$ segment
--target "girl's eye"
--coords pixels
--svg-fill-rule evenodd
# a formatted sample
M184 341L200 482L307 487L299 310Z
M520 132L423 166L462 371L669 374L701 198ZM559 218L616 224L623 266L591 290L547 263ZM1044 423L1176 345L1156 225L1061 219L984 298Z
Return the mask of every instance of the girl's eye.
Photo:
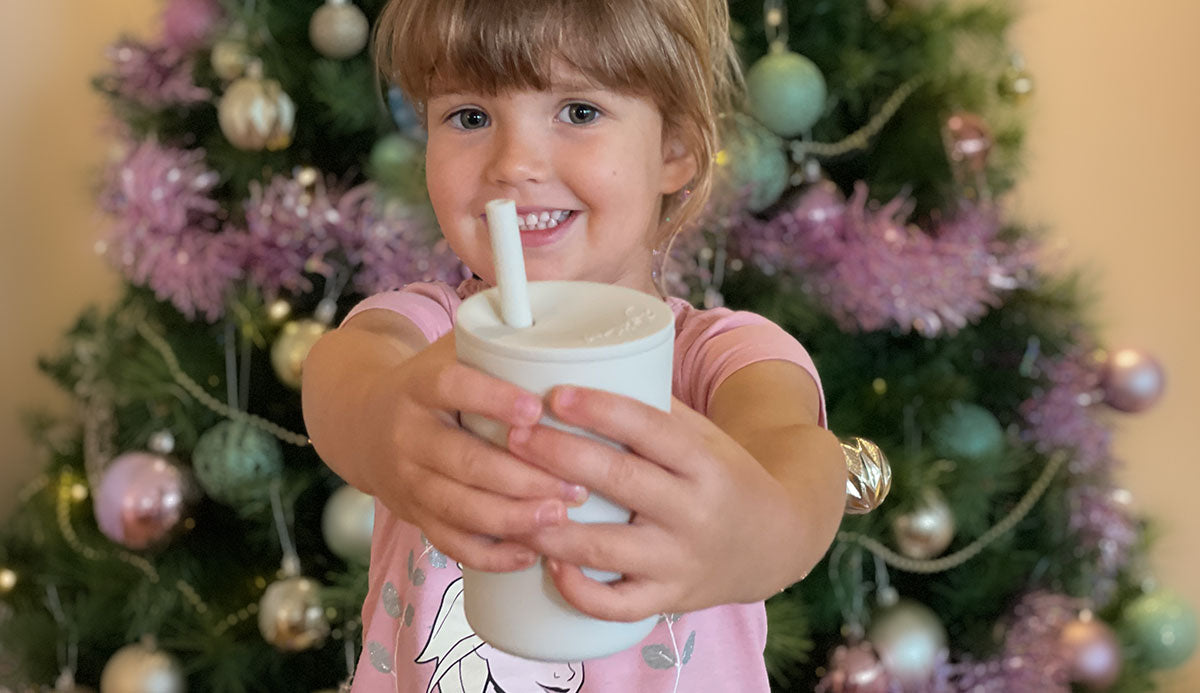
M599 117L599 112L597 108L585 103L571 103L564 107L559 116L566 122L579 125L586 124L594 121Z
M465 108L451 114L448 120L452 126L466 130L472 130L484 127L488 124L488 115L479 109L469 108Z

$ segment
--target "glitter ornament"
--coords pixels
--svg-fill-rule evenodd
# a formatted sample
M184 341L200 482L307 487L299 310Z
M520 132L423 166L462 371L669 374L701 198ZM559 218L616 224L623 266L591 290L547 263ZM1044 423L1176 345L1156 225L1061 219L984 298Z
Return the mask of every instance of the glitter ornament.
M849 514L866 514L878 507L886 498L890 490L891 482L891 466L881 449L872 442L862 438L855 437L841 443L848 474L845 512Z
M1086 613L1084 616L1069 623L1063 628L1060 639L1064 657L1069 663L1071 681L1083 685L1093 691L1105 691L1112 687L1120 676L1122 660L1121 646L1110 626Z
M294 652L320 647L329 633L330 627L325 615L325 611L319 599L319 584L314 580L299 576L291 576L270 584L259 602L258 623L260 632L267 642L282 651Z
M1136 413L1144 411L1153 406L1162 395L1165 388L1165 373L1158 361L1150 354L1142 350L1134 348L1123 348L1110 353L1105 361L1101 383L1104 393L1104 400L1110 407L1126 413Z
M1155 669L1167 669L1176 667L1187 661L1195 651L1197 640L1197 621L1195 612L1181 597L1167 590L1157 590L1134 599L1126 608L1123 615L1124 631L1130 632L1143 658L1149 666Z
M267 498L270 482L282 474L282 453L278 441L269 434L243 421L224 420L201 435L193 451L192 463L201 487L214 499L236 507L248 502Z
M189 515L198 495L193 479L186 470L163 455L146 452L128 452L117 457L106 467L94 495L93 510L100 530L111 540L131 550L144 550L161 546L173 536Z
M180 665L171 655L156 648L152 643L138 643L125 646L116 652L104 667L101 677L100 688L105 693L186 693L186 684Z
M369 23L363 12L356 6L345 0L326 0L325 4L314 12L309 25L309 38L315 49L324 56L333 59L346 59L359 53L367 44L369 33Z
M226 138L237 148L249 151L259 151L265 148L274 152L290 146L294 126L295 105L277 81L263 78L261 63L255 60L247 69L247 75L231 83L218 103L218 116L220 127Z
M214 43L210 56L210 62L216 75L223 80L232 81L242 76L246 72L250 59L245 39L234 36L230 36L219 40Z
M923 492L919 505L912 510L897 517L893 522L892 528L897 545L901 553L911 558L922 560L941 555L952 542L955 536L956 526L953 514L941 493L934 488L930 487Z
M762 211L777 201L788 186L790 177L789 160L780 140L765 128L749 118L742 117L737 119L736 131L726 147L716 154L718 166L726 174L735 193L744 196L746 207L753 212Z
M925 690L939 660L946 650L946 632L934 612L922 604L911 600L901 599L894 605L883 609L876 614L868 631L868 639L874 646L891 678L906 689Z
M956 168L973 175L981 173L986 169L993 142L990 130L985 121L978 115L967 112L958 112L948 117L943 131L944 143L950 160Z
M328 500L322 514L322 531L326 543L333 552L348 562L365 565L369 562L375 513L374 498L348 485L335 491Z
M953 402L949 411L940 418L931 432L931 443L937 454L953 461L974 461L994 459L1003 452L1005 441L1004 432L996 418L987 410L980 406L971 403Z
M300 389L303 363L313 345L329 328L328 323L310 319L288 321L283 327L272 345L270 356L273 369L280 381L295 389Z
M883 665L869 642L862 642L855 645L842 645L836 648L831 657L828 673L822 680L818 690L823 693L888 693L891 687L891 681Z
M781 46L775 47L765 56L757 61L746 73L746 83L751 113L763 124L778 136L786 138L796 137L809 130L817 121L824 111L827 92L823 75L811 60Z

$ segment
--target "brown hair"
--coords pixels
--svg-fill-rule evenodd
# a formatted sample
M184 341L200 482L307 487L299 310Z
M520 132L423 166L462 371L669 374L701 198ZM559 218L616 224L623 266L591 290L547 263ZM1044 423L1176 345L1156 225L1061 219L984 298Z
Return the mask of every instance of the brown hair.
M375 34L375 57L383 78L402 88L424 121L426 103L436 89L447 85L493 95L509 88L549 89L552 59L559 58L601 87L651 98L661 111L668 135L678 137L697 162L697 173L687 189L664 200L656 243L664 242L698 217L712 190L716 154L720 146L721 117L729 112L741 84L741 75L730 37L727 0L391 0L380 15Z

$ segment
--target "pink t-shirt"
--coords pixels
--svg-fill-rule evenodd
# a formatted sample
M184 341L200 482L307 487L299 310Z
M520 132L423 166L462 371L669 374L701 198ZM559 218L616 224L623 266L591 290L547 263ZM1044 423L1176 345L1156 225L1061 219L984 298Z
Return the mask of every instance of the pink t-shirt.
M767 627L764 603L722 605L697 612L664 617L641 644L602 659L560 664L524 660L493 649L472 632L463 614L461 572L453 562L430 545L418 528L399 519L377 501L369 574L369 592L363 608L364 648L355 673L353 693L675 693L765 693L770 691L763 656ZM720 308L701 311L679 298L667 298L676 318L673 395L702 414L722 381L740 368L758 361L780 359L798 364L821 386L813 362L803 347L783 329L757 314ZM455 289L444 283L413 283L401 290L378 294L359 303L348 317L373 308L393 310L412 320L431 343L450 331L461 300L487 286L472 278ZM826 425L822 394L820 424Z

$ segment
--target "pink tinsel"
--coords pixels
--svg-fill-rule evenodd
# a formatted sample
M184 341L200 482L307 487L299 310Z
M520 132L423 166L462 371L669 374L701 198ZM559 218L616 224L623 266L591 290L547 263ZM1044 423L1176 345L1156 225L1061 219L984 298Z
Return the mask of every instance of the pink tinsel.
M124 159L110 170L108 182L100 198L102 208L114 216L115 224L107 240L107 255L132 283L150 287L161 300L168 300L190 318L201 312L211 322L224 314L224 296L241 273L241 253L237 236L221 233L220 206L210 195L218 180L217 174L204 166L204 151L164 147L151 138L136 145Z
M1044 454L1063 448L1073 451L1069 468L1075 474L1083 475L1108 473L1112 468L1111 433L1095 415L1093 404L1098 401L1101 373L1083 354L1085 350L1081 349L1065 356L1040 361L1037 367L1048 386L1039 388L1018 408L1025 421L1022 432L1023 439L1034 444L1036 450Z
M1092 600L1099 605L1106 605L1116 593L1118 573L1128 562L1138 540L1136 521L1131 509L1128 491L1112 488L1106 485L1082 485L1070 489L1068 496L1071 511L1069 527L1077 538L1079 551L1096 559L1095 572L1089 581Z
M247 232L245 236L245 258L247 278L269 299L277 298L281 292L304 293L312 290L312 284L306 274L312 272L330 275L326 259L338 246L337 228L348 222L335 207L335 202L321 180L307 188L293 177L275 176L265 187L257 182L251 183L251 196L245 206Z
M198 86L193 81L193 60L179 47L167 45L152 46L129 38L124 38L109 48L108 55L115 68L114 73L104 76L100 82L105 89L148 108L160 108L175 105L184 105L203 102L211 98L211 91Z
M164 8L162 17L164 43L184 52L192 51L201 46L206 42L223 16L222 8L216 0L170 0Z
M798 275L808 290L820 297L843 329L916 331L928 337L957 331L999 304L1001 293L1027 284L1033 263L1031 248L999 239L1000 223L994 208L964 203L958 212L928 232L906 222L912 206L901 196L878 208L870 205L867 185L859 183L851 200L845 202L831 184L814 185L785 212L765 222L748 218L736 235L736 252L769 272L778 269Z
M338 226L339 238L348 264L359 267L354 276L354 290L368 295L382 291L400 288L409 282L439 280L454 285L472 275L452 251L444 239L436 235L436 224L415 210L396 202L383 199L374 184L363 184L346 192L337 203L337 210L343 221Z

